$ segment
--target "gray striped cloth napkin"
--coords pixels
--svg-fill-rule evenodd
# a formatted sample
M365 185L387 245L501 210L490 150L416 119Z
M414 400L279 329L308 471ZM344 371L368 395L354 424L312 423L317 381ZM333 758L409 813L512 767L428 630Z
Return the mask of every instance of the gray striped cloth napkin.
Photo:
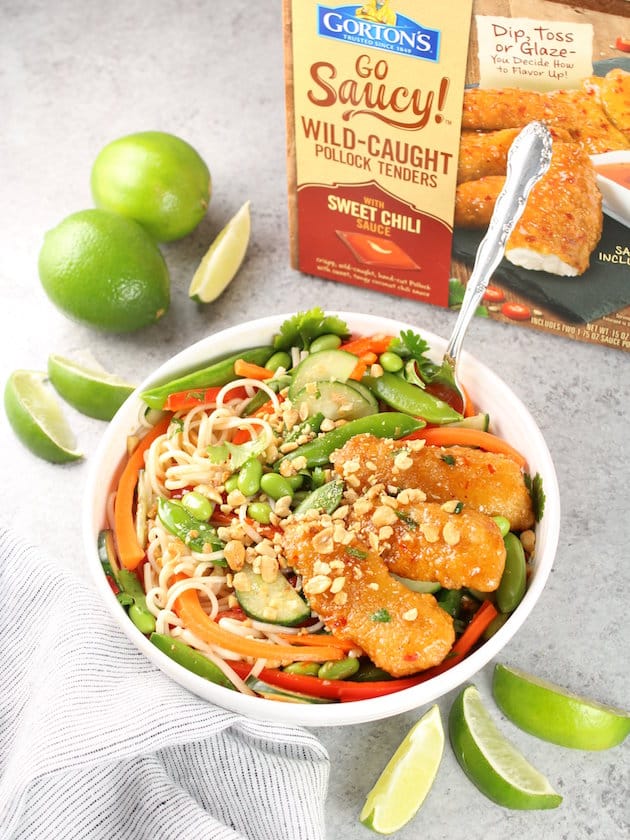
M325 836L323 811L330 763L324 746L309 732L297 727L258 722L213 706L192 695L157 670L131 644L114 624L94 591L7 530L0 528L0 807L0 836L5 840L107 840L125 838L136 840L271 840L320 840Z

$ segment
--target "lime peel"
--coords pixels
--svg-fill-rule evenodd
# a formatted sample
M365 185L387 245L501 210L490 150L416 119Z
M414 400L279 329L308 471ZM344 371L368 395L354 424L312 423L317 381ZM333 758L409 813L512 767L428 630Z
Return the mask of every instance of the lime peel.
M78 411L88 416L103 420L111 420L115 413L136 387L116 375L108 373L98 364L88 367L56 354L50 354L48 361L48 375L51 383L60 396Z
M452 705L449 717L449 733L452 746L457 759L466 774L482 793L498 804L511 809L548 809L557 807L562 801L562 796L556 793L546 778L528 762L519 750L499 731L482 702L478 691L473 684L462 690Z
M78 460L84 456L76 449L74 435L63 413L59 402L45 384L46 374L40 371L18 370L11 374L5 386L4 397L4 405L8 421L19 440L35 455L53 463L64 463Z
M188 291L189 297L200 303L209 303L219 297L235 276L241 266L247 250L251 230L250 201L246 201L214 239L195 272Z
M571 748L587 750L601 750L611 748L623 742L630 732L630 713L619 708L608 706L575 694L557 685L514 668L497 664L494 671L492 688L495 701L504 714L517 726L528 733L547 741Z
M424 801L436 777L444 748L444 733L438 706L434 705L408 732L369 793L359 817L360 821L367 827L381 834L390 834L402 828L416 813Z

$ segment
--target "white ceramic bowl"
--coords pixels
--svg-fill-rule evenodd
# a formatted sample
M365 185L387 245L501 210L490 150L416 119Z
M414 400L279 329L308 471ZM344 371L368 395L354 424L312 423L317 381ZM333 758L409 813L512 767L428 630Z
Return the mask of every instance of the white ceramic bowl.
M625 164L630 167L630 150L621 150L590 156L596 170L598 186L602 194L603 202L603 212L630 228L630 189L615 181L598 171L598 166L610 164Z
M92 462L83 511L83 528L86 556L96 585L113 617L127 637L163 672L196 695L225 708L255 718L295 723L307 726L338 726L380 719L428 704L468 680L497 654L520 628L539 598L552 567L558 539L560 515L559 492L553 462L540 430L523 404L502 380L465 352L461 360L462 377L473 400L491 416L494 431L521 451L527 459L530 474L541 474L547 500L544 515L538 526L536 555L528 589L521 603L500 630L477 650L453 668L421 684L384 697L345 703L319 704L289 704L244 695L216 685L184 669L161 652L132 624L107 583L97 552L97 534L104 527L107 497L116 479L125 451L127 436L135 431L141 406L139 394L148 387L206 363L213 358L250 346L268 343L288 315L278 315L242 324L203 339L182 351L159 368L126 401L108 427ZM397 335L401 329L412 329L422 334L431 345L433 355L438 361L447 342L418 326L374 316L339 312L353 332L364 334L383 332Z

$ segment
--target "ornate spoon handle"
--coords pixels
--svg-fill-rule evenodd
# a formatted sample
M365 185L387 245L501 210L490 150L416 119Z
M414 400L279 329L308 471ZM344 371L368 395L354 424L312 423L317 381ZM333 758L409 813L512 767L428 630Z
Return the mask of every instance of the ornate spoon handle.
M460 351L464 336L470 321L485 292L490 278L502 259L508 239L523 212L529 195L533 187L550 167L552 141L550 133L543 123L535 121L530 123L517 135L510 148L508 155L506 181L498 197L487 231L478 248L472 272L468 281L462 305L445 353L445 358L453 367Z

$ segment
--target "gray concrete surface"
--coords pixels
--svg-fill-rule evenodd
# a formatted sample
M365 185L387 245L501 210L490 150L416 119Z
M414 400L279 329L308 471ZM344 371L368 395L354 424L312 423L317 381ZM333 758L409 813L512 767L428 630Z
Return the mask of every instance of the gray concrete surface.
M280 2L215 4L207 0L112 0L107 3L70 0L1 0L0 5L0 291L0 382L15 368L44 369L50 351L73 357L88 349L109 369L138 382L173 353L211 332L258 316L314 306L387 314L447 336L455 319L449 311L300 275L289 268L284 137L284 92ZM538 606L500 658L606 702L629 705L628 420L628 354L478 319L466 339L466 349L495 370L527 404L545 434L557 468L562 498L562 529L555 567ZM208 216L192 236L163 248L172 274L172 309L159 325L125 337L99 333L70 322L47 301L37 278L37 257L44 232L69 213L91 205L88 174L97 151L107 142L127 132L156 128L181 135L199 149L213 171L214 195ZM563 806L552 812L508 812L485 799L464 776L448 746L435 786L418 817L397 835L402 840L465 837L469 840L552 838L556 840L615 840L628 836L628 744L602 754L572 751L544 743L516 730L493 709L503 729L564 796ZM4 469L1 518L79 576L83 574L80 515L86 469L105 425L66 410L87 460L60 468L35 459L13 438L3 415L0 430ZM356 820L365 795L406 731L418 717L420 710L375 723L317 733L330 752L332 768L327 813L329 840L362 840L371 836ZM213 236L248 197L252 202L253 230L247 263L217 303L199 310L186 296L191 275ZM490 665L474 681L489 699ZM453 696L446 696L439 703L445 718Z

